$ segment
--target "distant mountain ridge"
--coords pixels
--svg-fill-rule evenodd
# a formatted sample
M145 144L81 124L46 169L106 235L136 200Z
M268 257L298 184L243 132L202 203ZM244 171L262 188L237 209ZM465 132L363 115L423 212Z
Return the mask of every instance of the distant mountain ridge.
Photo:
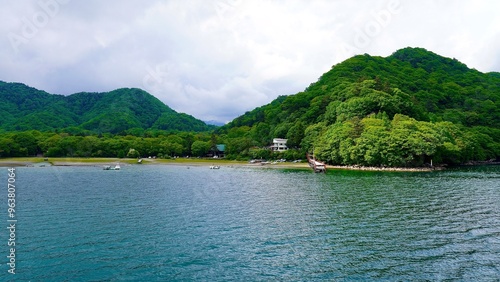
M327 112L327 106L334 101L344 102L355 96L363 96L364 93L348 93L349 87L367 80L372 80L377 84L372 87L379 91L392 92L393 88L398 88L409 96L407 100L411 105L405 109L393 109L393 113L402 113L421 120L441 119L470 126L480 125L500 127L500 72L482 73L474 69L470 69L464 64L456 60L444 57L422 48L407 48L398 50L388 57L371 56L367 54L354 56L334 66L303 91L293 95L281 96L270 103L257 108L238 117L219 130L223 131L231 128L245 125L250 126L263 122L273 125L285 122L292 123L300 120L310 124L321 120ZM359 118L373 112L384 111L384 109L367 106L364 113L356 113Z
M85 130L97 133L118 133L133 129L154 129L176 131L207 131L216 128L184 113L178 113L147 92L136 88L123 88L101 93L90 93L86 92L76 93L68 96L52 94L33 88L21 83L10 83L0 81L0 125L0 129L7 131L21 131L32 130L47 131L63 129L69 129L74 131Z
M220 121L214 120L210 120L208 121L203 121L207 124L210 125L221 126L225 125L225 123Z

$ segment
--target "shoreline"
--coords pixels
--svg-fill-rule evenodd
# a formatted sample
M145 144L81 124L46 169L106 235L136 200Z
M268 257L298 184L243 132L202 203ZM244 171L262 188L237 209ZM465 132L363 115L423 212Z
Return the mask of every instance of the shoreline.
M261 168L292 169L310 169L309 164L305 162L299 163L254 164L243 161L238 161L218 159L196 159L189 158L167 159L143 159L142 163L138 164L136 159L104 158L52 158L30 157L24 157L22 158L12 158L0 159L0 167L53 166L94 166L98 167L106 165L120 164L133 165L164 165L187 166L205 166L238 167ZM331 165L327 165L327 169L340 170L378 171L397 172L428 172L445 170L445 167L422 167L418 168L398 167L367 167L354 165L350 166Z
M193 159L189 158L169 159L143 159L141 164L138 163L136 159L104 158L45 158L33 157L31 158L26 157L22 158L12 158L0 159L0 167L32 167L55 166L86 166L101 167L107 165L113 165L118 164L123 165L162 165L185 166L199 167L204 166L208 167L212 166L229 167L271 168L292 169L296 168L303 169L309 168L308 163L288 163L268 164L264 165L258 164L252 164L245 161L222 160L220 159L213 160L209 159Z
M329 168L345 170L371 171L377 171L400 172L424 172L441 171L446 169L447 168L441 166L433 167L369 167L353 165L349 166L330 165L329 167L327 164L327 169Z

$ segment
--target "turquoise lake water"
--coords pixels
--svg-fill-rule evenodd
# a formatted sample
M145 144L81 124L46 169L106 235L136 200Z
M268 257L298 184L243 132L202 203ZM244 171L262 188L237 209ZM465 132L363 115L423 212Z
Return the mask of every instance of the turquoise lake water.
M308 170L237 168L223 167L219 170L211 170L207 167L157 166L122 166L121 171L105 171L98 167L72 167L16 168L16 275L8 274L7 196L7 168L1 168L0 180L4 188L0 197L3 222L1 237L3 261L0 276L1 281L323 281L367 280L372 281L500 281L500 166L466 168L426 173L401 173L330 170L327 174L315 174Z

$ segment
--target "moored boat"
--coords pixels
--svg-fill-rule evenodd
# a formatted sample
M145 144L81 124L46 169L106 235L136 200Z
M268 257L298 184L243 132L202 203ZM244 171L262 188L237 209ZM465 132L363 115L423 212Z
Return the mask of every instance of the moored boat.
M117 164L113 167L109 165L107 165L103 166L103 170L120 170L121 168L119 164Z

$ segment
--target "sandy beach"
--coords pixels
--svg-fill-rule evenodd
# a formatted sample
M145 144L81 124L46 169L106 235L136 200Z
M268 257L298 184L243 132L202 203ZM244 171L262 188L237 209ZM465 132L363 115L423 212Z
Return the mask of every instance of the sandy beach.
M100 166L120 164L120 165L165 165L188 166L200 166L241 167L264 168L291 169L309 169L309 165L305 162L297 163L287 162L267 163L263 164L259 163L251 163L244 161L240 161L216 159L179 158L175 159L152 159L146 158L139 164L136 159L104 158L52 158L27 157L23 158L12 158L0 159L0 167L49 166ZM426 172L445 169L442 167L402 168L380 167L348 166L327 165L327 169L342 170L384 171L419 172Z
M0 167L13 167L36 166L100 166L120 164L121 165L165 165L188 166L200 166L241 167L270 168L309 168L308 163L297 163L285 162L273 164L261 164L259 163L253 164L243 161L204 159L188 158L166 159L143 159L141 164L135 159L105 158L36 158L16 158L0 159Z

